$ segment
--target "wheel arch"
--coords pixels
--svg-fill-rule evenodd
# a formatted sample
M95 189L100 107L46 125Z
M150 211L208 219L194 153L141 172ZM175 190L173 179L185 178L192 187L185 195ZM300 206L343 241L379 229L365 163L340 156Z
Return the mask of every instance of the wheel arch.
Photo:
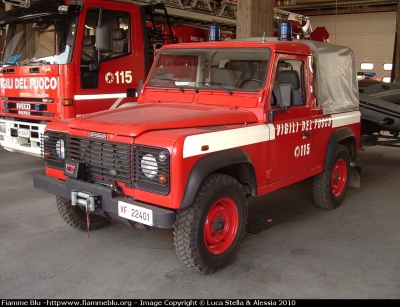
M196 162L190 173L185 189L180 208L188 207L192 204L199 188L204 179L209 175L216 172L228 175L234 178L245 187L246 194L250 194L255 195L256 191L256 184L255 171L251 160L246 151L239 149L231 149L213 153L202 158Z
M339 144L343 144L348 150L351 162L355 161L357 155L356 142L356 138L352 130L346 127L338 130L334 131L330 137L325 157L324 164L324 170L328 169L335 153L336 148Z

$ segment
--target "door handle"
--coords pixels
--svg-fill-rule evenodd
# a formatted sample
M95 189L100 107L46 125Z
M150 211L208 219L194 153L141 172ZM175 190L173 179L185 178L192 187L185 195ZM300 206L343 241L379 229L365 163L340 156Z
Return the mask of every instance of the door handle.
M312 131L306 131L308 132L303 132L302 135L304 137L306 137L312 134Z

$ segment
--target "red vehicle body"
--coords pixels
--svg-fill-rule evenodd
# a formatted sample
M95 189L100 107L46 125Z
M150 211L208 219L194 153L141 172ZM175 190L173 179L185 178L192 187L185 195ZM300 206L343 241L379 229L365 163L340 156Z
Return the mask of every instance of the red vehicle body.
M46 163L46 174L34 176L34 187L57 195L57 207L67 223L82 230L93 229L106 226L112 218L129 224L140 223L150 227L173 228L176 251L181 261L192 270L204 273L212 273L230 262L244 234L247 218L247 197L252 195L258 197L310 177L314 177L313 191L317 206L326 209L335 209L343 201L347 188L357 177L355 162L360 141L360 117L354 57L350 49L311 41L282 41L261 38L250 41L209 42L198 44L183 44L164 46L159 52L148 77L141 90L137 106L100 112L87 116L51 123L47 126L43 151ZM337 65L335 70L326 70L330 65Z
M77 117L98 111L117 107L127 102L137 102L136 91L140 79L145 79L150 67L155 50L155 42L158 50L163 44L170 44L174 41L169 35L170 30L164 30L163 37L152 35L146 31L152 25L150 16L153 6L141 6L121 1L86 0L78 2L66 0L66 1L46 1L34 3L28 8L18 8L8 11L0 20L0 26L9 25L0 72L1 99L0 104L0 144L9 151L17 151L40 156L41 137L48 122L55 120ZM207 39L207 30L184 26L171 26L176 41L190 42L193 37Z

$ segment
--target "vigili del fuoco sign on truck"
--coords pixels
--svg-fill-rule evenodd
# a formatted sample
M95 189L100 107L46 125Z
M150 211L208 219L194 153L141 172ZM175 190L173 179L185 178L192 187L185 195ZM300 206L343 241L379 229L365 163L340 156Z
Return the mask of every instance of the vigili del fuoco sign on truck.
M141 88L137 106L100 112L77 118L51 122L44 133L43 154L45 161L45 175L36 175L33 182L36 188L55 194L58 208L64 220L73 227L83 230L92 230L108 225L110 220L118 220L130 224L139 223L158 228L174 228L174 241L177 254L184 265L197 272L212 273L227 265L233 258L244 235L247 219L247 197L252 196L258 197L313 176L313 189L316 206L325 209L334 209L342 203L349 185L359 185L359 169L355 164L360 142L360 116L354 55L350 48L307 40L287 41L260 38L252 40L181 44L164 46L159 52L147 79Z

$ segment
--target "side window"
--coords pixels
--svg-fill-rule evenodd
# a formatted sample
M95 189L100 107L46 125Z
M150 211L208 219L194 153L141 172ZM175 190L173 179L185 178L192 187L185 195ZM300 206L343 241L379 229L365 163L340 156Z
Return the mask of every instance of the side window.
M124 12L112 11L108 11L106 10L103 12L102 25L110 25L112 30L112 40L111 53L102 53L102 60L106 60L127 55L131 52L131 39L130 18L129 13Z
M103 52L99 53L96 48L96 39L95 35L98 24L100 10L97 8L88 10L85 22L82 44L81 61L81 84L82 88L97 88L98 84L98 74L97 69L90 69L91 66L101 65L102 62L111 60L125 56L131 53L131 40L130 17L130 13L119 11L103 10L102 13L101 25L107 25L111 27L112 44L110 52Z
M95 30L97 26L98 16L98 10L88 11L86 18L84 30L84 34L82 44L81 63L98 62L96 47L95 49Z
M130 18L130 14L126 12L106 10L103 10L101 23L104 25L109 25L111 28L112 41L111 52L101 53L101 61L126 55L131 52L131 39ZM98 26L99 10L97 9L88 11L85 23L84 36L82 44L83 44L83 49L86 50L86 57L82 57L82 61L97 60L97 55L93 55L93 53L97 52L95 45L96 40L95 33L96 27Z
M280 107L279 85L284 84L290 84L293 86L294 94L294 106L300 106L305 105L305 101L304 88L303 84L304 82L304 65L303 61L297 60L282 60L278 62L277 70L274 81L273 92L271 103L271 107Z
M83 89L96 88L98 87L98 75L97 71L90 71L90 65L97 65L99 60L98 57L98 53L95 47L95 30L97 26L99 11L98 9L94 10L89 10L86 17L85 24L81 48L81 63L80 67L81 73L81 86Z

